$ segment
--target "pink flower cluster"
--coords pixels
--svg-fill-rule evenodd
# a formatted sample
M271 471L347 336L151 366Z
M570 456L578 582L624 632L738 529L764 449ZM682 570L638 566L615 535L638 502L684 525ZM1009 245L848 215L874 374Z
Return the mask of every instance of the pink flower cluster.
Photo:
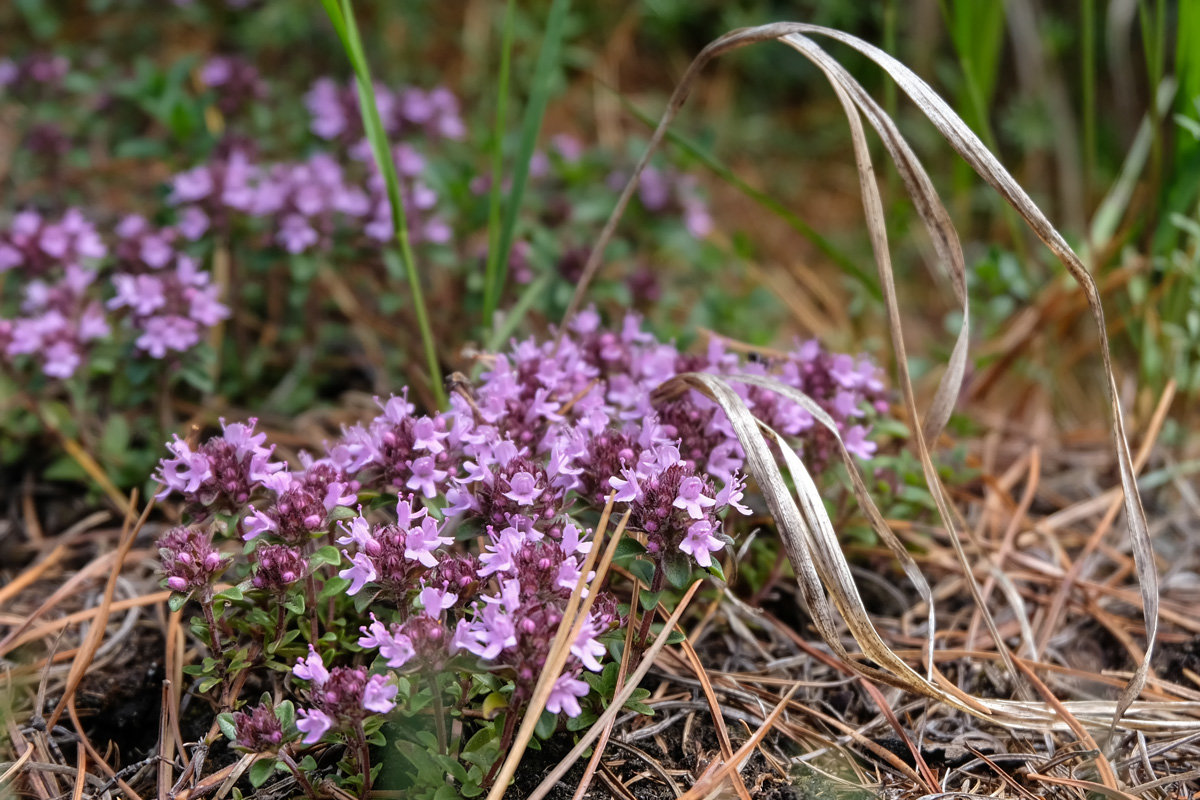
M315 135L344 145L338 155L317 151L303 161L258 164L243 145L228 140L208 162L174 175L168 201L180 210L179 230L189 239L198 239L213 229L227 235L242 222L265 221L270 241L292 255L331 248L337 241L374 244L394 238L391 206L384 179L364 138L354 83L341 85L327 78L318 80L306 96ZM445 87L426 91L412 86L395 91L377 85L376 99L389 136L423 136L426 141L463 138L465 131L456 96ZM408 141L395 145L392 153L401 182L401 193L412 241L446 244L453 234L449 223L436 212L440 197L422 178L425 160ZM234 57L219 56L209 61L201 72L201 81L219 90L220 100L239 99L238 106L266 91L252 66Z
M199 239L214 228L226 234L241 222L265 221L271 242L291 254L331 249L336 241L388 241L394 236L390 205L384 181L369 153L364 165L353 162L345 167L329 153L316 152L304 161L269 164L255 164L244 150L235 147L229 152L173 177L168 201L180 209L179 230L190 239ZM418 177L425 162L410 146L402 145L396 147L395 158L402 181L402 196L413 242L447 243L452 235L450 225L435 212L439 196Z
M70 62L65 56L36 51L18 60L7 58L0 59L0 90L30 97L49 89L58 89L70 69Z
M195 449L177 436L167 446L175 457L162 459L154 476L165 488L157 495L160 499L174 492L185 495L198 517L206 516L208 509L239 511L246 509L254 491L273 475L284 468L284 463L270 461L275 446L265 447L266 434L253 431L257 421L253 418L246 423L227 423L221 418L222 436L211 438Z
M457 98L449 89L440 86L431 90L409 87L394 91L377 82L374 88L376 104L385 132L392 137L418 131L431 139L461 139L467 134ZM330 78L321 78L316 81L305 96L305 104L311 115L311 131L322 139L336 141L361 151L365 143L357 89L353 79L343 85Z
M347 595L371 598L358 642L388 674L373 674L359 667L327 668L315 652L300 661L293 674L310 683L308 707L299 712L306 742L315 742L331 730L347 730L371 713L386 713L394 702L393 671L438 671L449 665L490 671L512 680L514 705L529 699L592 544L578 514L601 507L609 497L631 512L630 527L644 534L648 556L659 564L679 552L706 569L732 540L726 532L731 511L745 514L742 451L720 409L697 393L655 403L651 393L664 381L684 371L767 373L814 396L863 458L874 452L867 435L869 416L887 409L877 368L868 359L829 354L814 343L804 343L786 359L744 362L715 339L703 356L689 355L647 333L633 315L616 331L605 330L591 311L581 315L561 344L525 340L494 356L475 388L455 394L449 412L422 416L403 394L380 402L374 420L346 428L318 459L304 454L296 471L275 460L262 435L250 425L224 424L224 432L195 449L176 438L156 477L203 516L210 507L239 515L236 527L253 552L252 588L277 595L309 572L305 562L320 541L337 542L343 560L337 570ZM571 647L571 656L555 683L548 710L576 716L589 689L582 672L600 670L606 650L600 638L619 622L615 599L601 592ZM809 459L827 454L811 414L784 397L743 387L737 389L754 412L792 440ZM393 512L385 515L359 507L359 492L396 498ZM484 543L477 553L455 544L464 533Z
M127 308L131 324L140 334L136 341L137 347L154 358L162 359L170 352L186 352L199 343L204 332L229 316L229 309L219 301L219 288L210 282L210 273L201 270L196 259L173 250L174 229L153 230L141 216L130 215L118 225L116 232L120 240L117 252L128 251L129 257L123 260L123 268L110 278L116 294L106 303L109 309Z
M49 378L69 378L79 367L90 344L109 335L110 327L94 287L96 280L95 262L107 255L107 249L93 225L77 209L71 209L58 219L44 217L34 210L17 212L7 230L0 231L0 275L10 273L20 298L19 312L14 317L0 318L0 352L9 359L29 355Z
M695 176L650 166L641 173L638 188L638 197L644 209L652 214L677 214L682 213L687 230L696 238L703 238L713 231L713 221L706 202L699 192ZM629 177L615 172L609 183L619 192Z
M206 87L216 90L217 108L226 115L236 114L256 102L264 100L268 93L266 84L253 64L240 57L232 55L218 55L210 58L201 69L199 75L200 80Z
M161 563L167 586L176 592L185 593L210 587L216 576L228 566L231 560L228 556L222 557L215 547L210 533L191 527L175 527L162 536L158 543Z
M310 646L309 655L297 662L292 671L296 677L308 682L309 707L298 709L296 726L303 734L304 744L315 744L332 728L352 732L369 714L386 714L394 708L398 688L393 682L379 674L371 675L363 668L342 667L326 668L319 654Z
M155 358L188 351L201 341L203 333L228 315L228 310L218 299L219 290L194 259L175 250L178 233L173 229L153 229L142 217L129 216L115 228L112 245L106 244L94 225L77 209L70 209L56 220L31 210L16 213L7 229L0 230L0 279L6 272L20 302L16 316L0 317L0 353L10 359L29 355L49 378L69 379L83 363L91 344L114 335L112 323L105 310L125 309L125 329L133 331L135 347Z

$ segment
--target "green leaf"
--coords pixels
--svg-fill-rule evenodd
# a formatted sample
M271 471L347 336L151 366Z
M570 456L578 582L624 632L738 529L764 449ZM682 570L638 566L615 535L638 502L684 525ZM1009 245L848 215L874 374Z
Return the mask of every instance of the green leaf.
M42 477L48 480L76 483L85 483L90 479L88 473L72 458L68 456L62 456L52 461L42 473Z
M662 596L662 592L651 592L648 591L639 593L639 602L643 611L651 613L655 610Z
M655 712L653 708L643 701L650 697L650 691L642 688L635 689L623 707L624 708L649 716L653 716Z
M130 435L130 428L127 418L119 413L110 416L102 432L98 447L101 456L107 461L118 464L125 461L129 449Z
M283 602L283 606L297 616L302 616L305 612L306 605L304 596L301 592L297 591L288 596Z
M240 586L236 585L228 588L218 593L214 596L214 600L223 600L229 602L237 602L244 599L244 593Z
M16 0L15 6L20 11L34 38L43 41L51 39L59 32L61 25L61 20L54 10L56 4L42 0Z
M714 558L707 570L715 577L722 582L726 582L726 577L724 573L723 568L718 560Z
M210 676L199 683L197 687L197 691L202 694L206 693L209 691L221 682L221 678L218 676Z
M331 523L351 519L358 516L358 511L349 507L343 506L337 506L329 512L327 516L327 521Z
M342 555L340 550L334 545L327 545L318 549L309 559L310 564L314 570L321 566L328 565L340 565L342 561Z
M670 552L663 558L662 566L668 583L675 588L682 589L689 583L692 561L684 552Z
M630 572L644 584L648 586L652 585L654 569L653 563L644 559L639 559L632 562L628 568Z
M535 729L536 735L543 740L551 738L557 727L558 714L544 710Z
M446 408L447 401L432 331L429 322L423 293L411 247L404 206L396 168L385 130L378 109L370 71L359 34L350 0L322 0L323 5L333 24L354 71L364 130L379 170L384 180L392 216L393 227L398 248L408 277L413 306L424 348L431 389L440 408Z
M519 143L511 178L511 187L498 237L493 238L489 230L489 242L495 242L495 248L490 247L485 278L484 325L490 325L506 280L509 254L514 238L519 213L531 161L549 98L560 72L560 54L570 5L569 0L553 0L547 19L544 34L533 73L531 93L523 119ZM493 191L500 191L496 181Z
M168 600L168 607L173 612L177 612L184 607L188 600L188 596L185 594L173 593Z
M273 758L264 758L253 763L249 770L249 780L252 786L257 789L267 781L275 770L276 762Z
M508 706L508 700L506 696L498 692L491 692L484 700L482 706L482 710L486 718L492 718L501 711Z
M499 747L495 725L490 723L480 728L467 742L461 752L461 758L465 762L487 768L492 765L499 754Z
M636 539L626 535L617 545L614 556L614 560L618 560L624 557L645 555L646 547Z
M236 741L237 735L232 713L226 712L217 715L217 723L225 738L232 742Z
M323 600L332 597L344 594L346 589L351 585L351 581L338 576L336 576L326 579L324 586L319 593L318 598Z
M578 716L571 718L567 718L565 726L567 731L574 732L584 730L590 727L598 718L594 712L584 709Z
M287 731L293 728L296 722L296 710L291 700L283 700L283 702L275 706L275 716L276 720L280 721L280 727Z

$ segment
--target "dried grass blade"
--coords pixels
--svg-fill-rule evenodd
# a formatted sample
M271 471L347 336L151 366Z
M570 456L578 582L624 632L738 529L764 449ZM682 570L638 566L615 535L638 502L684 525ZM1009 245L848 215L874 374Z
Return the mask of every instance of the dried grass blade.
M883 290L900 382L907 410L913 418L913 432L924 476L963 572L965 580L981 616L1006 662L1011 661L994 621L987 608L958 534L954 516L930 453L929 443L941 433L959 393L965 371L969 325L969 306L965 294L965 269L957 234L929 178L892 121L844 68L807 37L791 34L781 40L803 54L824 72L843 106L851 131L867 223ZM890 255L884 211L867 144L858 112L866 116L881 137L903 179L907 190L944 263L949 265L953 285L963 309L963 322L951 357L923 426L918 421ZM1016 673L1016 667L1008 662L1010 672Z
M105 634L108 617L120 572L136 538L154 506L153 497L147 504L140 517L134 518L138 498L136 488L128 499L128 513L122 537L118 547L114 567L107 583L103 597L87 639L73 663L61 698L47 722L47 728L52 729L65 709L68 701L72 699Z
M83 792L87 782L87 757L85 748L77 748L77 768L75 779L75 784L71 796L72 800L82 800Z
M722 711L714 689L705 669L689 639L685 639L679 644L687 660L698 680L709 706L722 756L728 762L734 761L734 753ZM750 800L749 792L739 773L735 772L732 779L735 791L741 800Z
M70 718L80 742L94 762L110 781L115 781L128 798L135 800L142 800L141 796L136 792L121 778L98 752L85 733L76 708L74 694L66 695L67 700L66 711Z
M886 70L901 89L908 95L959 155L1015 209L1079 284L1083 291L1097 328L1102 362L1106 379L1105 388L1110 407L1112 437L1118 460L1128 529L1141 589L1147 641L1146 655L1118 700L1112 723L1113 729L1145 685L1157 633L1159 597L1158 578L1148 526L1137 485L1113 368L1104 313L1096 283L1078 256L1023 189L970 129L934 91L902 63L881 50L849 34L824 27L796 24L796 32L827 36L858 50Z
M603 729L572 800L582 800L599 765L616 719L612 718ZM622 657L619 663L616 685L623 687L633 651L633 640L637 627L631 614L626 630ZM640 584L634 580L631 593L630 610L639 608Z
M1056 625L1073 587L1079 578L1084 563L1097 547L1114 522L1122 505L1120 497L1114 496L1102 519L1086 543L1081 553L1075 558L1051 600L1045 619L1039 644L1044 648L1053 632L1052 626ZM1176 393L1176 383L1172 378L1165 388L1153 413L1141 446L1134 459L1133 470L1135 475L1141 472L1147 462L1160 433Z
M750 755L774 725L779 716L785 711L793 695L801 687L798 682L787 691L754 734L739 749L730 759L706 779L693 786L680 800L698 800L706 795L719 785L719 783L732 774L740 777L738 764Z
M31 758L34 752L33 747L26 744L25 750L9 767L3 774L0 774L0 787L4 787L22 768Z
M934 630L930 588L916 565L884 523L838 434L836 424L811 398L772 379L759 376L735 375L724 378L694 372L674 378L659 391L669 391L680 384L695 387L714 399L726 413L746 455L747 469L754 477L776 521L810 615L826 644L859 675L930 697L978 716L989 717L988 707L962 692L948 692L917 673L888 647L871 622L818 491L806 467L783 438L757 420L727 382L735 380L785 393L831 430L846 460L859 497L873 522L881 525L880 535L894 542L904 568L930 608L930 631ZM843 645L830 606L831 600L865 655L886 669L865 666L853 658ZM792 496L762 431L767 431L778 444L794 482L800 505Z

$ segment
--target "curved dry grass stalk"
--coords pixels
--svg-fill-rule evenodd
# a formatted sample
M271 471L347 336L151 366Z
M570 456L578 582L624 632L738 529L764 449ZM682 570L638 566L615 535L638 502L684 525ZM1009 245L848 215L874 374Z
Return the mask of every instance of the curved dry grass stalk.
M952 146L1021 216L1079 284L1096 324L1110 410L1110 433L1119 469L1126 521L1139 581L1147 644L1145 654L1115 703L1064 706L1079 720L1092 728L1200 728L1200 706L1190 703L1171 704L1165 719L1154 703L1134 703L1145 686L1158 627L1158 577L1123 420L1098 288L1079 257L1003 166L947 104L914 73L887 53L847 33L802 23L778 23L730 32L705 48L684 74L644 154L593 249L565 318L574 315L644 168L704 67L719 55L750 44L778 40L802 54L824 72L845 110L851 130L867 222L883 289L901 389L912 422L913 438L929 488L981 615L1014 677L1019 671L993 623L959 538L958 525L928 449L942 431L959 396L967 364L970 320L963 255L956 231L929 178L891 119L858 83L809 36L829 37L860 52L882 67ZM748 467L767 497L814 622L826 643L859 674L931 697L959 709L1010 726L1063 729L1052 708L1033 702L984 700L965 694L935 672L931 640L926 649L927 676L921 676L885 644L868 618L829 519L804 464L785 445L780 448L798 491L798 507L756 421L725 380L693 374L674 379L712 396L730 416L746 454ZM924 419L918 414L904 342L880 196L860 118L865 117L876 131L892 158L962 308L963 324ZM926 602L930 635L935 629L928 583L873 504L855 465L838 438L839 449L850 470L857 499L882 540L887 543ZM835 434L837 430L809 399L777 382L751 376L729 377L788 394ZM853 660L839 640L831 611L836 608L864 653L881 667L866 666Z

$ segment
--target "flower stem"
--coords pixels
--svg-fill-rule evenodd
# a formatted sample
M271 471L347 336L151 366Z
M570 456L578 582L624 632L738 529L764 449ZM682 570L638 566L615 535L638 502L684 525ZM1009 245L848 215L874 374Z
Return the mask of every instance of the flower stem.
M215 655L218 656L218 662L222 671L226 668L223 659L223 647L217 622L212 608L213 598L211 587L206 587L199 600L210 634L210 643Z
M355 741L360 765L362 769L363 779L363 797L369 797L371 794L372 782L369 745L360 726L355 732Z
M639 652L646 647L655 615L655 608L652 607L644 612L641 625L635 641L635 646ZM662 590L665 579L665 572L660 561L656 559L650 592L654 596Z
M504 757L510 747L516 728L517 713L515 709L510 709L506 714L506 718L498 755L495 761L489 770L482 783L482 788L489 788L494 780L497 772L504 761Z
M439 754L446 755L448 751L447 734L445 723L445 712L441 690L436 672L429 670L426 675L432 694L433 713L439 750Z
M280 750L278 753L279 760L283 762L292 773L304 791L307 796L316 800L317 794L314 788L297 764L286 751Z

